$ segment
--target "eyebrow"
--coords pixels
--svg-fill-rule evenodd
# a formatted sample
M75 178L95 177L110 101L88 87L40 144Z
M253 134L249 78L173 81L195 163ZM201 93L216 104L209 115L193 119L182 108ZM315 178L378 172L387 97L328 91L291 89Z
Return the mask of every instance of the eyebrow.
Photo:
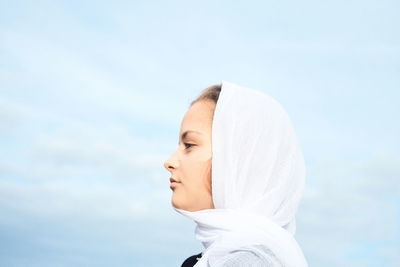
M182 133L180 138L178 142L178 146L179 145L181 140L185 139L189 133L194 133L201 134L201 132L192 130L188 130Z

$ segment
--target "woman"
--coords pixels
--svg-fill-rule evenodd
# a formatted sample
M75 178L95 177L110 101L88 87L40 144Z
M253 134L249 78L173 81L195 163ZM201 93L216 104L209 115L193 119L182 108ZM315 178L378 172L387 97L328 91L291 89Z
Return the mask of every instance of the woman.
M215 85L205 89L199 97L192 102L181 123L178 148L164 164L165 168L171 172L171 188L173 192L171 203L176 211L193 220L197 225L195 231L196 237L203 245L205 250L186 259L181 266L211 267L256 266L308 267L307 262L294 236L296 228L295 216L303 191L305 179L305 166L302 152L290 120L287 113L277 101L267 94L223 80L220 85Z

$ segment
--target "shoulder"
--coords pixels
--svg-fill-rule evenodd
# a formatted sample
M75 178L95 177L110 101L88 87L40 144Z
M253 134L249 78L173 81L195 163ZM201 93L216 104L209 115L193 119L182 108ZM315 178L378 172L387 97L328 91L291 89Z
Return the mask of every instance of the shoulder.
M190 267L194 266L197 262L200 257L201 259L202 253L198 253L200 254L196 254L189 257L182 263L181 267Z
M217 262L218 267L232 267L253 266L276 267L284 267L281 263L272 252L268 250L267 253L261 256L251 251L245 250L239 250L231 253L225 256Z

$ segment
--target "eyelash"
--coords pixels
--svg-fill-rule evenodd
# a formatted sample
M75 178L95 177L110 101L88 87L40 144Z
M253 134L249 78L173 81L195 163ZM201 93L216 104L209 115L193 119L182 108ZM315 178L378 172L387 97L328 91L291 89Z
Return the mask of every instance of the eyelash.
M193 146L195 146L195 144L185 143L184 144L186 148L187 149ZM190 147L187 147L187 145L190 145Z

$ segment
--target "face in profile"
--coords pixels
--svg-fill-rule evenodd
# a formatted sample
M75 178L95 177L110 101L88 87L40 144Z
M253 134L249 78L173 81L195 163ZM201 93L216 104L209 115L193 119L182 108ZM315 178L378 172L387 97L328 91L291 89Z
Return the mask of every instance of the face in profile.
M212 140L212 125L213 113L215 106L214 102L206 100L201 100L192 105L185 114L182 120L179 135L179 142L177 150L165 161L164 166L171 173L171 177L178 182L171 185L172 195L171 204L176 208L191 211L195 211L214 208L212 199L211 180Z

